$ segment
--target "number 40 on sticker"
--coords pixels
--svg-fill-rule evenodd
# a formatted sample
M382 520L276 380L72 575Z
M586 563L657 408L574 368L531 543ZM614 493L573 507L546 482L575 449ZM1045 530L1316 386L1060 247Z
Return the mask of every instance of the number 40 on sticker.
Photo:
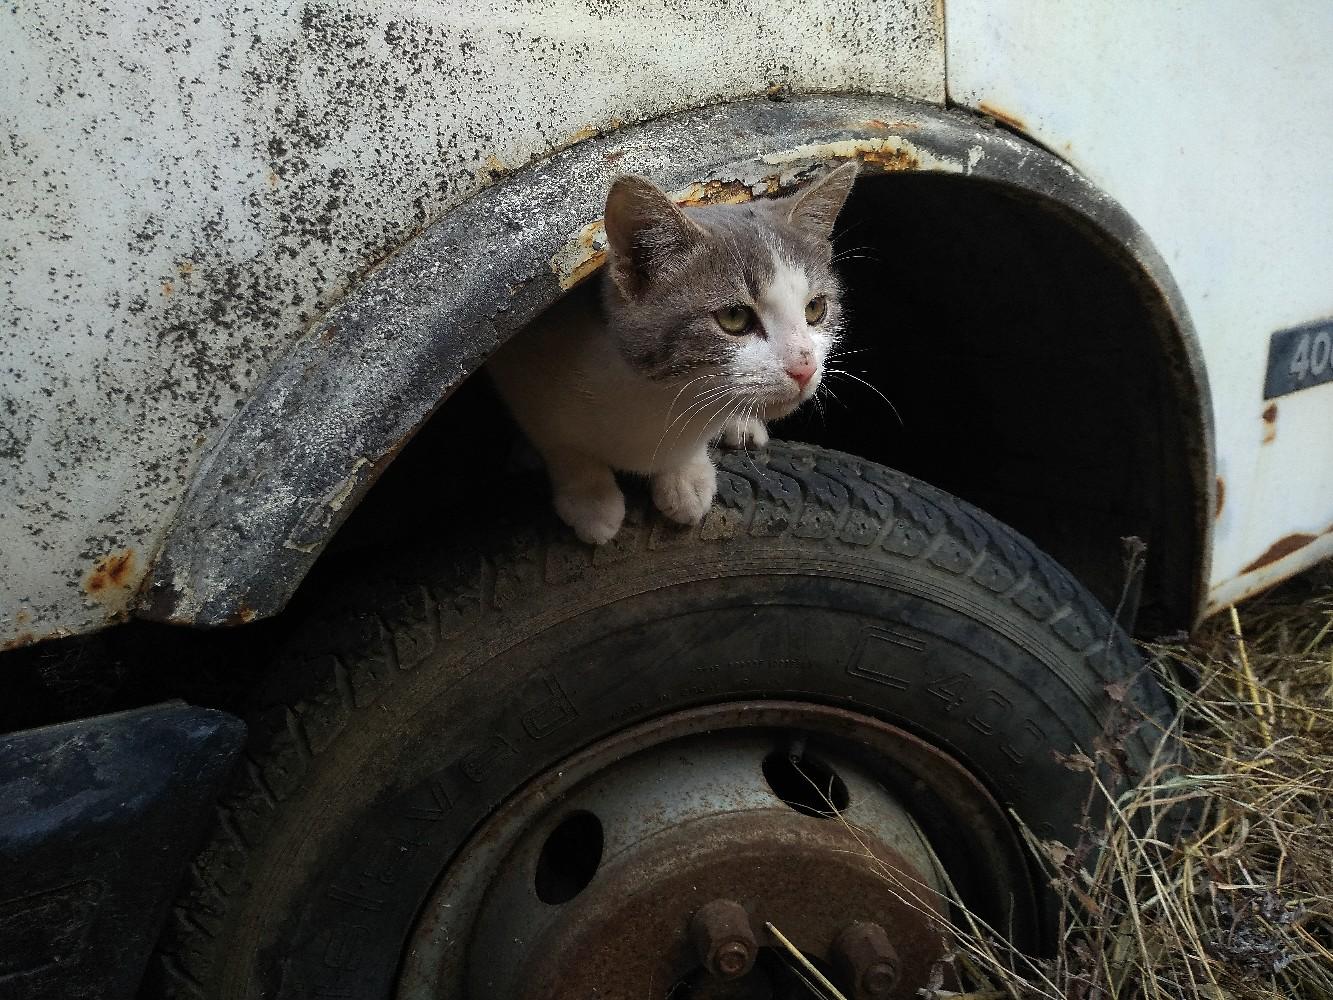
M1270 399L1333 380L1333 320L1276 332L1271 336L1264 399Z

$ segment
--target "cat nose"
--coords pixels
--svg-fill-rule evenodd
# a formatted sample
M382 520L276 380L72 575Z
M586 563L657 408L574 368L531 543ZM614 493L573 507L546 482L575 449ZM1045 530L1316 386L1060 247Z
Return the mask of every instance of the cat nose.
M788 363L786 367L786 373L797 384L800 389L804 389L813 376L815 369L814 363L806 358L799 361Z

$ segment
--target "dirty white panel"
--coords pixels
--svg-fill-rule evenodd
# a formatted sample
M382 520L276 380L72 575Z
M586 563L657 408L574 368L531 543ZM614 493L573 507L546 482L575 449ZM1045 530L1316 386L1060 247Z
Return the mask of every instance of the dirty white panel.
M93 5L48 1L0 9L0 248L0 646L94 628L124 614L203 450L277 356L371 267L430 222L499 175L600 130L702 104L763 94L766 90L875 92L940 103L944 95L943 29L935 0L812 0L794 6L769 0L655 0L528 3L517 0L378 0L246 5L219 0Z
M1333 74L1327 71L1333 44L1333 5L1324 1L1256 3L1233 0L1182 0L1173 3L1117 0L950 0L945 8L950 99L994 115L1063 156L1124 206L1146 231L1173 271L1198 331L1213 397L1221 507L1216 521L1208 605L1212 611L1333 552L1333 382L1270 401L1262 397L1269 338L1274 331L1333 316Z

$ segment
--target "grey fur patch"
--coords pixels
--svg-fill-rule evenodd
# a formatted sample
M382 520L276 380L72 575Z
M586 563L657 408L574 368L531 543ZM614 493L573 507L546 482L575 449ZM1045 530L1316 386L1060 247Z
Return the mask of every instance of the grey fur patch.
M774 278L774 255L807 274L813 293L828 297L827 328L837 333L842 288L832 267L831 227L854 181L855 168L841 167L822 176L808 187L786 198L742 204L680 209L642 177L618 179L608 200L607 225L609 248L608 272L603 284L603 302L607 320L629 365L654 380L676 379L701 370L726 368L743 339L723 332L712 315L716 310L737 303L753 307Z

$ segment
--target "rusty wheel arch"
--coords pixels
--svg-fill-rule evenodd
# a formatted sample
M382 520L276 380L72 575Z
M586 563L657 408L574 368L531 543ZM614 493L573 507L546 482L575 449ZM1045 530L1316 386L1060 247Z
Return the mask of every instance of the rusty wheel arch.
M1056 156L971 114L882 97L820 96L781 102L759 100L702 108L594 137L504 177L434 223L374 271L280 360L210 446L140 593L134 614L151 620L200 625L236 624L279 613L353 509L418 429L499 345L598 267L600 204L611 178L626 171L648 175L682 198L701 203L779 194L796 186L827 163L858 158L866 175L917 172L977 181L1053 208L1130 271L1149 309L1183 439L1179 447L1191 494L1172 516L1189 519L1173 557L1174 624L1188 626L1198 617L1207 570L1215 481L1211 407L1200 351L1183 301L1161 257L1129 214Z

